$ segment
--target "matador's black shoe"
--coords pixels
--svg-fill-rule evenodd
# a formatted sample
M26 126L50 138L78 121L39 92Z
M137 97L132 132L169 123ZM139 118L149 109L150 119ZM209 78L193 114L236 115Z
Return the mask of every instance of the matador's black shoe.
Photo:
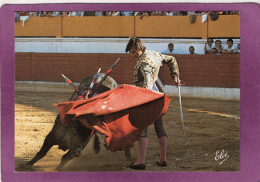
M142 164L134 165L134 163L131 163L129 167L129 168L137 170L145 170L146 167L145 164Z
M167 162L166 161L160 162L157 161L156 164L157 166L166 167L167 166Z

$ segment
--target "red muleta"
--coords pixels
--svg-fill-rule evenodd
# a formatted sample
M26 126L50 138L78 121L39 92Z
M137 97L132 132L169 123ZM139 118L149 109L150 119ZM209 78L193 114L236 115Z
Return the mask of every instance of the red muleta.
M134 143L140 136L144 128L152 124L166 113L171 99L166 95L162 93L151 91L147 89L124 84L121 86L93 97L91 99L72 101L56 104L60 112L61 120L64 125L68 125L71 120L79 120L87 127L95 130L105 135L106 137L105 142L105 146L108 150L115 151L124 150L133 147Z

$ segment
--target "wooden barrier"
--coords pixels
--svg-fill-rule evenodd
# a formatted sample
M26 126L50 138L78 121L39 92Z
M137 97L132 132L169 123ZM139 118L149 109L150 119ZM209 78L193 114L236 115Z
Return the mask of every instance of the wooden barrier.
M202 38L202 31L206 31L203 29L203 25L201 22L201 16L198 16L196 21L192 24L191 25L189 16L173 16L175 17L169 16L152 16L148 17L143 17L141 20L139 17L135 17L135 23L136 21L135 28L135 33L136 37L174 37L185 38L183 37L190 38L188 37L197 38Z
M218 20L214 21L208 21L208 37L218 37L222 38L236 37L240 37L240 16L236 15L231 15L225 16L227 15L221 15Z
M117 37L132 37L134 34L134 17L121 16L111 17L112 16L104 17L99 17L89 16L87 17L62 17L62 31L63 37Z
M197 16L195 23L191 24L188 16L154 16L144 17L141 19L138 17L129 16L105 17L107 16L99 17L92 16L80 17L65 17L61 16L55 17L30 17L28 22L25 22L25 26L22 26L22 21L15 23L15 36L18 37L128 37L135 35L137 37L150 37L154 38L158 37L163 38L205 38L209 37L220 38L240 38L240 16L236 15L220 15L218 20L213 21L208 18L208 21L204 23L201 22L201 16Z
M133 76L133 71L136 61L128 54L103 54L97 53L92 54L88 53L15 53L15 80L20 81L43 81L62 82L64 81L60 74L63 73L75 82L80 82L85 76L93 75L97 72L98 68L102 68L102 72L106 72L119 56L121 58L111 75L117 82L121 84L123 83L132 84ZM234 55L175 55L180 69L181 79L185 81L187 86L209 87L240 88L240 54ZM174 84L170 78L168 67L165 64L160 71L159 76L163 83L169 85Z
M58 17L30 17L28 21L24 23L24 26L22 26L22 21L15 23L15 36L18 37L62 37L62 33L61 35L62 30L61 26L62 20L61 22L62 17L60 16L56 16Z

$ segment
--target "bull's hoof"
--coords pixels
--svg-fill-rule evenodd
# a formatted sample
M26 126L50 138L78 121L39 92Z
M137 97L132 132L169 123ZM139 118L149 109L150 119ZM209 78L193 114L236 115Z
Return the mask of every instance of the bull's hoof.
M25 164L27 166L33 166L34 162L30 161Z
M55 169L58 171L63 171L63 167L61 166L59 166Z

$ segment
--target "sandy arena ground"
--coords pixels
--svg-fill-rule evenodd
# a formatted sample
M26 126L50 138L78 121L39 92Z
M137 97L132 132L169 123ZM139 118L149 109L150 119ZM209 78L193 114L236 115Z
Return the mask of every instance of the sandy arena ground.
M159 155L158 142L153 126L149 126L149 143L146 160L146 171L240 171L240 101L215 100L194 98L182 98L186 136L183 136L180 115L178 98L173 98L167 113L164 117L164 125L168 135L168 144L167 157L168 166L164 168L155 166L155 163L158 159ZM56 145L50 150L44 158L39 161L32 167L25 166L25 163L32 159L42 146L44 139L53 126L58 110L53 104L66 101L70 98L71 93L16 92L15 103L15 171L35 171L46 172L55 171L59 163L61 158L66 152L59 150ZM131 159L126 159L123 152L115 152L108 151L103 147L104 139L104 135L99 135L101 142L101 151L98 155L94 153L93 144L93 138L84 150L81 156L72 160L64 167L64 171L133 171L126 166L137 159L137 143L135 143L135 147L131 149ZM229 156L226 160L224 159L215 160L217 150L223 151Z

